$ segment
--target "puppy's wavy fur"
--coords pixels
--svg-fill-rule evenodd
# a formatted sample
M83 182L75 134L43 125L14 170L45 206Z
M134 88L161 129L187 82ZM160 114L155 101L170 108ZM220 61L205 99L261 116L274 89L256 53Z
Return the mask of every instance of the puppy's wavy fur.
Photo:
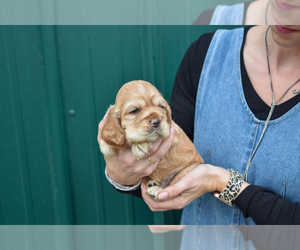
M161 190L169 185L175 184L180 178L199 164L203 163L203 160L196 150L193 144L178 125L171 119L171 110L168 104L156 88L148 82L139 80L129 82L123 85L119 91L116 98L115 104L109 108L107 118L102 131L100 146L102 153L107 157L109 157L127 144L131 147L133 153L136 158L140 159L146 155L153 142L159 138L165 139L169 137L170 129L173 124L175 132L174 142L166 155L162 158L154 172L146 178L147 184L147 193L153 199L158 200L158 195Z

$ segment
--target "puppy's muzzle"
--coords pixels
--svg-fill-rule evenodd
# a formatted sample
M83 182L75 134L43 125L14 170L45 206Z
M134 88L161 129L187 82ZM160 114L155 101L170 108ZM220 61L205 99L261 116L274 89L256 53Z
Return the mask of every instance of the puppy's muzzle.
M152 127L155 128L155 129L159 127L161 122L159 119L152 119L149 121Z

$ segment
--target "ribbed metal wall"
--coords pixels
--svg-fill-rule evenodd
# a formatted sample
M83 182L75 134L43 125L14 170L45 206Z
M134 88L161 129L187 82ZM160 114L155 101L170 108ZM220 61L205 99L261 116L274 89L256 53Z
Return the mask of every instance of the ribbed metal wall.
M85 0L25 0L0 0L0 24L9 25L31 25L35 24L44 25L137 25L189 25L197 18L199 14L205 10L212 9L219 5L231 5L237 3L248 1L248 0L153 0Z
M116 224L179 224L181 211L171 211L163 213L152 213L142 199L118 193L106 180L103 173L105 165L96 139L98 125L109 105L113 104L117 91L123 83L136 79L143 79L151 82L169 99L175 74L181 60L188 46L203 33L215 30L219 27L201 26L0 26L0 117L0 155L0 224L30 224L34 225L59 224L93 225Z
M83 250L93 250L97 249L106 250L113 250L117 249L128 250L138 250L142 249L147 250L175 250L180 249L180 244L182 236L182 231L174 231L163 234L157 233L151 233L150 229L146 226L104 226L100 225L92 226L51 226L39 225L37 226L0 226L1 239L0 244L1 250L24 250L28 249L33 250Z

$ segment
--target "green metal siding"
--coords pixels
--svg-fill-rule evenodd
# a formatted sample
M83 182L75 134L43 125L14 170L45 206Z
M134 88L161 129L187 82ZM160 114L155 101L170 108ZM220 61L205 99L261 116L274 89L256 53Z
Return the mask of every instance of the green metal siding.
M182 231L174 231L162 234L157 233L153 235L147 226L113 226L109 225L105 226L62 226L51 226L39 225L37 226L0 226L0 232L1 236L0 245L1 250L24 250L22 249L39 250L41 249L46 250L93 250L97 249L106 250L113 250L117 249L128 250L138 250L142 249L147 250L173 250L180 249L180 244L182 235Z
M229 5L249 1L247 0L151 0L84 0L28 0L24 1L16 0L0 0L0 24L3 25L92 25L190 25L203 11L214 8L218 5Z
M10 224L54 225L65 224L87 225L153 224L179 224L181 211L151 212L142 199L118 193L106 180L103 173L105 164L96 139L98 125L109 105L113 104L117 92L123 83L136 79L143 79L151 82L169 99L175 74L181 60L188 46L203 33L215 30L219 27L203 26L0 26L0 119L0 156L1 161L0 172L0 223L5 225ZM76 112L70 114L70 109Z

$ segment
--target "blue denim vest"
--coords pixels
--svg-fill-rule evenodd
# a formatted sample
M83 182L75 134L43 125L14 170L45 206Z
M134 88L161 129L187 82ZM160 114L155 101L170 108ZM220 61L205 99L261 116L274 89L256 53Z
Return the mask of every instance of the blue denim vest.
M180 250L190 250L211 249L215 250L224 249L252 250L256 249L251 241L245 241L242 233L237 226L220 225L218 226L203 225L199 226L186 226L183 231Z
M199 153L207 163L227 169L232 168L243 174L248 160L261 135L265 122L257 119L249 108L245 99L241 80L240 61L240 52L243 39L243 28L231 30L217 30L210 44L200 77L196 101L194 139L194 143ZM300 131L299 127L300 121L300 102L295 107L279 118L271 121L254 157L248 173L248 183L269 188L278 194L293 202L300 202ZM231 207L213 197L211 194L205 194L184 208L181 223L186 225L205 224L211 224L241 225L245 224L245 218L236 206ZM254 223L249 217L249 225Z
M210 25L241 25L243 24L244 10L244 3L240 3L230 6L220 5L215 8L217 9L215 9L211 20Z

